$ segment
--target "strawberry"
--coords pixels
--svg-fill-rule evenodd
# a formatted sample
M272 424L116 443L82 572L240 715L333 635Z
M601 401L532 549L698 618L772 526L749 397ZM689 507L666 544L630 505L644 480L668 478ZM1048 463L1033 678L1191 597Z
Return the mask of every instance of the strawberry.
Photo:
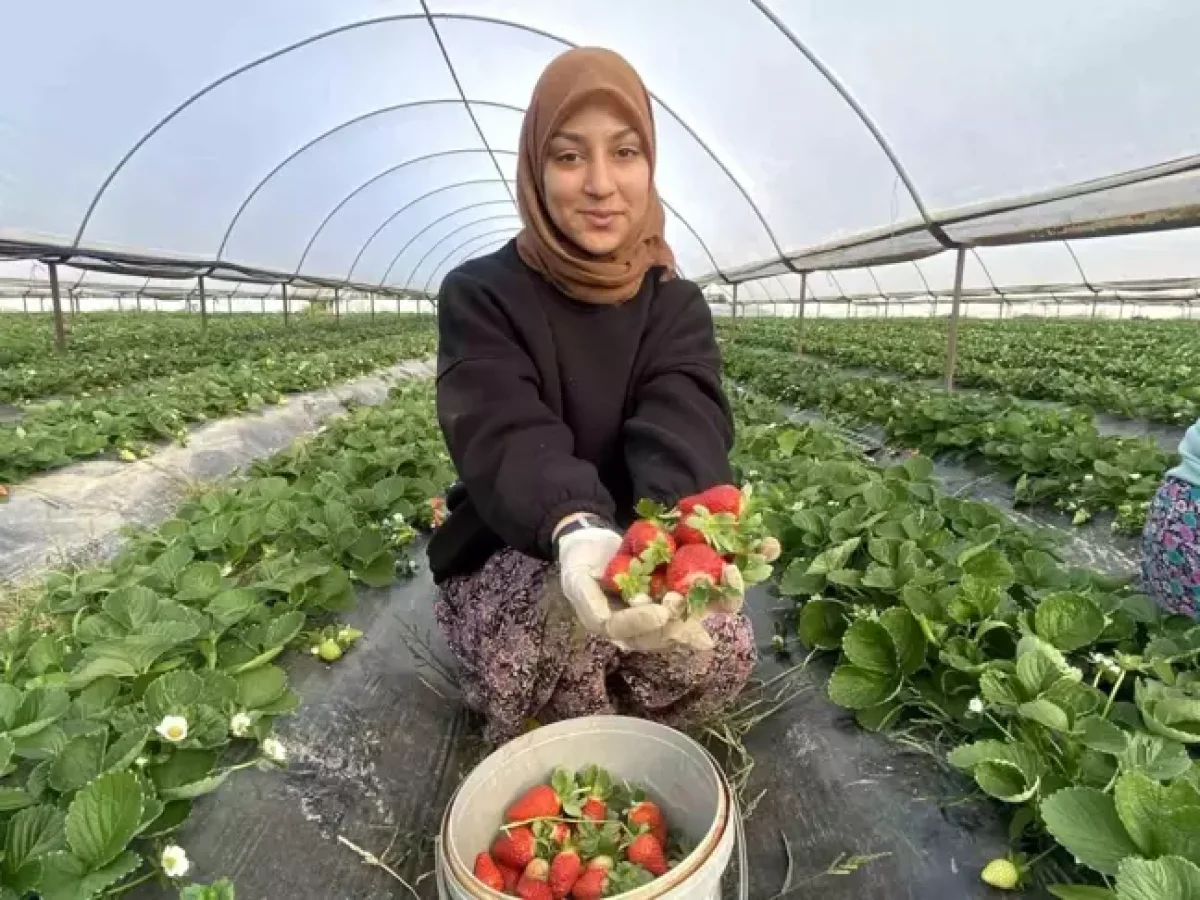
M516 895L524 900L553 900L553 895L548 881L549 873L549 864L543 859L533 859L526 866L516 888Z
M668 871L667 858L662 844L652 833L644 833L634 838L627 849L626 854L629 861L645 869L655 876L661 876Z
M665 567L661 567L660 570L656 570L650 577L649 594L653 599L658 600L662 598L668 591L665 571Z
M725 513L740 517L743 507L743 496L741 492L736 486L727 484L713 487L703 492L698 496L696 505L703 506L711 513L715 515Z
M505 890L505 879L497 865L489 853L485 851L477 855L474 865L474 876L493 890L500 891Z
M607 886L608 872L605 868L589 866L576 881L572 889L571 896L577 900L600 900L604 893Z
M569 841L571 834L570 826L563 822L559 822L554 825L552 830L551 839L554 843L560 846L564 845Z
M667 844L668 834L666 823L660 808L654 803L650 801L642 801L633 806L628 815L629 825L635 830L643 826L664 846Z
M496 862L522 871L536 856L536 839L533 832L530 828L522 826L503 831L496 839L492 847L492 855Z
M557 817L562 811L561 797L553 786L544 784L535 786L527 791L510 806L505 814L505 822L510 823Z
M582 862L577 851L571 847L566 847L554 857L550 866L548 882L555 900L563 900L572 890L582 871Z
M587 819L594 821L604 821L607 817L607 807L604 801L597 797L589 797L581 806L581 817Z
M769 536L762 539L757 552L762 555L766 563L772 563L778 560L782 552L781 542L775 537Z
M721 583L725 563L722 557L711 548L703 544L691 544L680 547L668 567L666 577L669 590L687 596L693 587L702 585L715 586Z
M619 594L621 590L616 579L629 573L629 568L635 557L623 552L618 552L609 563L601 581L601 585L606 591Z
M521 878L522 870L505 865L499 864L497 866L503 879L503 892L515 896L516 888Z
M668 562L675 549L675 540L659 524L653 521L643 519L634 522L625 533L620 552L656 565Z
M706 544L706 537L701 531L688 525L681 521L672 531L672 535L678 547L693 545L701 545Z

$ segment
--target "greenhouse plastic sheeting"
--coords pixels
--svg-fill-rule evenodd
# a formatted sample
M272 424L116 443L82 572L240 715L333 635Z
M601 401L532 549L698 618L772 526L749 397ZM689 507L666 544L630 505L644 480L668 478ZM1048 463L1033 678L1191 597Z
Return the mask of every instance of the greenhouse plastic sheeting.
M289 660L291 683L302 699L299 711L279 724L291 761L287 773L240 772L211 797L202 798L176 840L187 849L198 881L229 875L239 895L260 900L382 900L413 895L380 869L368 866L338 838L386 858L421 898L435 898L431 844L453 791L483 754L478 725L464 710L452 685L437 673L454 666L433 619L434 588L424 568L413 581L386 590L360 591L358 607L346 617L367 636L334 667L300 655ZM791 870L793 896L845 900L899 900L904 897L982 900L993 895L977 876L986 861L1007 851L1006 824L999 806L973 792L970 782L932 757L914 754L887 738L862 731L849 713L832 706L821 687L829 673L819 664L798 679L803 690L788 706L750 732L745 745L756 760L746 796L766 791L746 825L752 900L769 900L778 894ZM760 637L771 635L770 597L756 588L747 599ZM870 859L850 875L821 876L835 861L858 854ZM764 651L757 674L766 680L782 673L785 664ZM160 888L142 887L130 893L132 900L174 897Z
M112 258L237 267L277 277L293 274L431 290L456 262L499 245L519 228L510 196L519 123L536 77L551 58L571 44L601 44L620 50L642 72L652 93L661 142L660 187L669 208L669 236L689 277L738 277L919 259L953 245L1041 241L1200 223L1200 118L1191 114L1200 79L1193 52L1200 6L1188 0L1061 0L966 5L949 1L828 3L815 0L695 0L691 3L561 0L276 0L164 3L148 0L8 2L3 5L0 56L22 85L0 97L0 256L67 255L90 265Z

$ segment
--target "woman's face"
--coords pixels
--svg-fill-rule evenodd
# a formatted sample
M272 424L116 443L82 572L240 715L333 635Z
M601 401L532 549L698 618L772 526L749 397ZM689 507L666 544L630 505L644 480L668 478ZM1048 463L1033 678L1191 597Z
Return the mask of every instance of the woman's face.
M586 105L564 122L551 140L543 173L545 199L552 222L572 241L589 254L601 256L611 253L640 225L648 210L651 184L650 166L640 137L615 106L599 102Z

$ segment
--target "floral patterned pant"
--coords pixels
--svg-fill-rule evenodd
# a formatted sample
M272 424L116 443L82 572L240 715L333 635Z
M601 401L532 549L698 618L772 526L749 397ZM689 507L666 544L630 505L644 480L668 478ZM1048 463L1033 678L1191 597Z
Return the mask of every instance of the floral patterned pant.
M545 723L579 716L614 713L640 716L677 727L708 719L736 698L751 675L757 655L751 623L744 615L714 614L703 622L714 642L714 649L700 654L690 649L660 654L623 653L612 644L581 632L570 609L548 602L544 587L556 573L551 565L508 549L493 556L476 574L449 579L441 586L435 608L436 618L458 662L460 682L467 704L487 718L485 739L498 744L518 736L529 718Z
M1167 478L1159 490L1151 507L1143 538L1142 587L1163 608L1171 612L1196 618L1200 616L1200 488L1176 478Z

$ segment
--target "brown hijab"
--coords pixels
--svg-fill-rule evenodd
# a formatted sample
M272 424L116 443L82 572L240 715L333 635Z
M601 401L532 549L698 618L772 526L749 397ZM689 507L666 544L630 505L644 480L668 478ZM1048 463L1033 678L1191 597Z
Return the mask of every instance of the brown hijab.
M653 266L666 266L666 278L675 275L675 258L664 237L665 213L653 181L656 158L655 130L649 94L636 71L617 53L599 48L573 48L551 62L538 81L523 120L520 138L517 184L519 210L524 227L517 238L517 249L523 261L568 295L579 300L599 304L619 304L634 297L647 271ZM652 182L648 207L643 221L635 224L625 242L608 255L597 258L578 247L557 228L547 210L543 186L543 171L549 142L563 122L596 95L606 96L623 109L640 137L650 165Z

